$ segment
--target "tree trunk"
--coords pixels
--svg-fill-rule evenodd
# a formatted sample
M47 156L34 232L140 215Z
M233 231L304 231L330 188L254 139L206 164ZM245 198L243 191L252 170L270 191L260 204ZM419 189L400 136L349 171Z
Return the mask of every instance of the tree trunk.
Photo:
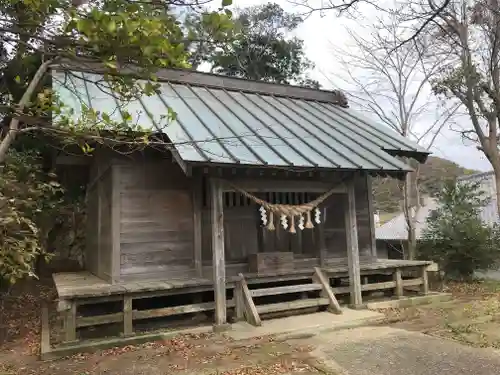
M418 190L417 184L418 166L415 172L410 172L406 174L403 190L403 199L404 205L403 210L407 227L407 246L403 247L404 253L404 259L412 260L416 258L416 247L417 243L416 234L416 219L420 206ZM412 160L407 160L407 164L413 166Z
M53 62L53 60L48 60L41 64L23 95L16 108L16 113L14 113L9 125L7 133L0 143L0 163L4 163L7 155L7 152L11 145L14 141L19 131L19 121L18 116L23 112L25 108L30 102L31 98L48 69Z
M500 217L500 165L496 167L494 165L493 168L495 180L495 187L496 197L495 195L496 200L497 212L498 217Z

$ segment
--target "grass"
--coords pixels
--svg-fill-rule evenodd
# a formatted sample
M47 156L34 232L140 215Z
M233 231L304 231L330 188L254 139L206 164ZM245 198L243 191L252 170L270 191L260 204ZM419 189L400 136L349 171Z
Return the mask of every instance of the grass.
M420 331L432 335L455 340L476 347L490 347L500 349L500 282L492 280L480 280L473 283L450 283L445 291L453 293L454 299L449 302L431 304L426 306L419 306L402 309L393 309L386 312L387 322L393 326L404 329Z

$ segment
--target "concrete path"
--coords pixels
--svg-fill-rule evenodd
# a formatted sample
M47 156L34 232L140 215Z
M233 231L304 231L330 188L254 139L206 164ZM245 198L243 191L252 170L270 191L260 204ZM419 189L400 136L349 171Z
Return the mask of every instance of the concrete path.
M324 331L333 331L375 324L384 320L384 315L376 311L343 309L343 314L338 315L327 312L322 312L311 314L299 315L276 319L262 320L262 326L256 327L244 322L239 322L232 325L232 329L225 334L236 340L247 339L269 335L291 335L291 336L310 333L314 334Z
M472 348L455 342L405 330L378 326L380 327L364 327L341 331L320 334L309 340L319 348L313 353L332 370L340 374L357 375L487 375L500 374L500 351L489 349Z

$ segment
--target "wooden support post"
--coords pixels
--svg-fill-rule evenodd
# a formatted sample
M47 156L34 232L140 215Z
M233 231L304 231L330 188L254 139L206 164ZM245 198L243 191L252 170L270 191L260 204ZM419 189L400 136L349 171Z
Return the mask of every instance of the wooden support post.
M338 302L329 283L328 279L321 270L321 269L315 266L315 273L313 277L314 281L322 285L322 293L329 301L329 309L333 312L337 314L342 314L342 311Z
M345 206L345 218L346 238L348 261L348 267L350 290L350 300L352 307L357 308L362 305L361 280L360 271L359 251L358 240L358 234L356 216L356 211L354 181L350 181L347 185L347 198Z
M43 358L45 354L50 352L51 351L50 340L50 334L49 315L48 308L45 306L42 307L41 316L41 332L40 353Z
M376 240L375 229L375 214L373 200L372 175L366 174L366 179L368 199L368 208L370 227L370 236L371 254L373 258L377 258Z
M124 296L123 303L123 332L124 336L128 336L133 334L133 318L132 301L132 297L128 296Z
M225 266L223 212L223 192L220 180L211 178L210 182L211 208L212 240L212 252L213 256L212 261L215 304L215 323L214 330L219 331L227 327L226 287L226 271Z
M65 313L64 325L65 337L65 342L72 342L76 341L76 318L77 306L75 301L70 301L70 307Z
M241 288L245 306L245 314L248 322L253 325L257 326L261 326L261 320L249 289L245 280L243 274L239 273L239 283Z
M428 275L427 266L423 267L422 268L421 275L422 279L421 292L423 295L427 295L429 292L429 286Z
M234 288L234 292L235 310L235 315L236 321L240 321L244 320L245 304L244 300L242 287L240 282L237 282Z
M321 219L321 223L315 225L315 230L314 230L316 237L316 245L318 249L318 253L320 261L320 267L323 267L322 268L326 266L326 254L327 250L326 246L324 230L324 212L322 212Z
M121 215L120 178L120 165L112 165L111 169L112 177L111 175L112 180L111 214L111 244L112 248L111 261L111 270L105 270L106 274L108 271L111 275L111 282L116 283L120 281L121 275L121 263L120 259L121 255L121 246L120 242L121 230Z
M396 286L394 292L396 296L396 297L400 298L403 297L403 289L402 272L399 268L394 271L393 277L396 284Z
M202 176L198 175L193 179L193 192L192 196L193 204L193 222L194 238L193 242L194 254L194 266L196 273L198 277L203 277L202 250L202 203L203 181Z

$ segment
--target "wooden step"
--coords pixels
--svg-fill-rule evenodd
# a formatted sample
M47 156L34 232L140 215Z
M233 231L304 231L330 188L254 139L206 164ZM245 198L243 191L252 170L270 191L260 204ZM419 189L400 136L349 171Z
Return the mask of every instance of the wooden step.
M275 312L294 310L312 307L329 305L329 301L328 298L316 298L314 299L309 299L287 302L261 305L256 307L259 314L263 314Z
M250 290L252 297L259 297L273 295L287 294L304 292L313 291L317 291L322 289L322 285L313 283L315 284L304 284L287 286L275 287L256 289Z

